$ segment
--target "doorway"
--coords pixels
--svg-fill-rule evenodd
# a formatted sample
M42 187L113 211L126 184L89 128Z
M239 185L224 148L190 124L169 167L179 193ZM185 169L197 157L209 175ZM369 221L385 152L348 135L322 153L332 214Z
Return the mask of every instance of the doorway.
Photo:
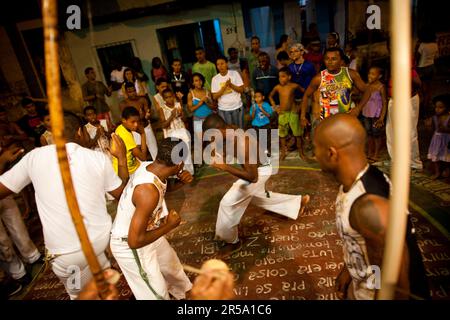
M216 58L224 54L223 42L220 27L220 23L218 19L205 21L166 28L158 29L157 33L162 53L162 59L169 68L174 58L181 59L184 71L191 71L192 65L196 62L195 53L195 48L200 47L205 48L206 55L206 59L214 63Z

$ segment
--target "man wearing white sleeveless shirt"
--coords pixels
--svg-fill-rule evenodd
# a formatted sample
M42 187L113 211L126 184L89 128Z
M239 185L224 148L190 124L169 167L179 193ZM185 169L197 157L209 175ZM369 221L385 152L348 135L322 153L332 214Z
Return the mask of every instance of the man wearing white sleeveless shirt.
M177 175L180 181L170 186L172 190L192 181L193 177L183 169L184 164L181 159L173 158L177 150L187 150L179 147L183 140L172 138L165 138L160 144L155 162L143 162L131 178L120 200L116 217L111 233L111 250L121 269L136 299L141 300L152 300L169 299L169 292L175 299L185 299L185 293L191 289L192 285L185 273L175 251L165 239L164 235L178 226L181 220L177 212L173 210L168 212L164 198L167 186L167 179L171 176Z

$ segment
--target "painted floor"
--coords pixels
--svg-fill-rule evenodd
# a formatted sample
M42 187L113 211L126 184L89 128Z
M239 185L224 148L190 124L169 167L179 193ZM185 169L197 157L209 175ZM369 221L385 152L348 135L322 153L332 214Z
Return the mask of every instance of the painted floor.
M229 175L217 172L207 167L202 168L197 182L167 196L168 207L179 211L184 222L167 236L183 263L199 268L204 260L215 258L224 259L235 273L236 299L309 299L326 300L337 299L333 283L343 264L342 255L342 245L335 227L334 216L334 202L338 186L332 177L320 171L315 164L305 163L291 154L282 164L278 173L269 180L268 189L275 192L311 195L311 201L306 211L294 221L250 205L241 222L239 231L243 244L243 249L226 258L219 242L214 240L215 221L220 200L235 179ZM426 174L414 172L412 176L410 206L417 233L418 243L421 250L433 299L450 299L450 264L449 207L444 206L450 197L449 186L445 181L431 181ZM36 278L28 288L13 299L68 299L63 287L49 268L44 266L43 270L32 270ZM30 222L32 236L42 249L39 220L35 217ZM123 277L118 285L121 299L131 299L132 295ZM187 273L193 280L196 275ZM388 172L388 166L380 168ZM112 203L110 210L115 210Z
M236 299L336 299L334 281L342 265L342 247L334 223L334 202L338 186L331 177L319 171L317 164L303 162L292 153L282 162L279 174L272 177L268 183L268 190L292 194L311 194L311 201L307 210L295 222L250 205L240 225L240 236L243 241L243 249L225 260L235 273ZM411 176L409 205L417 235L418 244L421 251L432 298L438 300L450 300L450 179L430 180L428 168L429 162L424 161L425 167L423 172L412 171ZM179 211L184 223L168 235L168 239L177 252L182 262L200 268L202 261L215 257L223 259L223 253L218 242L213 240L216 216L220 200L235 179L229 175L217 172L208 167L203 167L195 183L167 196L168 206ZM63 287L49 267L29 269L34 277L33 283L12 299L43 300L56 300L69 299ZM27 221L31 236L40 250L44 251L41 227L38 217L34 215ZM421 119L418 126L421 157L425 159L432 132L425 128ZM433 95L450 92L450 82L442 75L433 84ZM121 299L131 299L132 295L123 276L118 285ZM379 168L389 175L389 166L380 163ZM115 204L111 202L107 211L114 214ZM434 111L430 108L423 113L429 116ZM387 158L386 150L382 155ZM188 274L193 280L194 274Z

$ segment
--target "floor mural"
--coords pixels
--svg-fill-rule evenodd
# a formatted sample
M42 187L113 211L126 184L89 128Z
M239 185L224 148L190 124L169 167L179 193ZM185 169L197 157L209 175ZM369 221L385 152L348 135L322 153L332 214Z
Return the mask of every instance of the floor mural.
M167 196L168 207L178 211L182 218L182 224L167 236L183 263L195 267L200 267L203 261L213 258L223 259L232 269L235 275L236 291L236 299L329 300L337 299L333 283L343 264L342 255L342 245L335 227L334 216L334 202L338 186L332 178L313 168L302 168L288 167L269 180L267 189L278 192L294 194L311 194L311 200L307 209L296 221L271 213L250 205L241 222L239 232L243 245L241 250L231 255L225 256L220 242L214 240L215 221L220 200L235 179L228 175L216 174L202 177L193 184ZM450 291L450 274L449 270L450 250L450 240L418 212L413 209L413 220L417 230L419 246L422 252L433 299L449 299ZM49 266L37 276L27 291L21 298L33 300L38 299L68 299L62 285L53 274ZM131 299L132 294L123 276L118 285L121 299ZM33 238L38 237L36 230L31 232ZM196 275L188 273L192 281Z

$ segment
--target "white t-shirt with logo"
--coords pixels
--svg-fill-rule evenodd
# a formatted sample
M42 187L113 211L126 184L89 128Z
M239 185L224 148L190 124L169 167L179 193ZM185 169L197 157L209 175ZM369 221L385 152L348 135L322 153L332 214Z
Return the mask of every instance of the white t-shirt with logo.
M218 106L219 110L226 111L231 111L235 110L239 108L243 105L241 98L241 94L230 88L218 99ZM231 83L236 86L242 86L243 82L240 75L237 71L229 70L225 77L220 74L215 75L212 79L211 89L212 93L216 93L220 91L223 86L224 86L228 79L231 79Z
M50 254L62 254L80 251L81 247L67 204L57 158L55 144L35 149L24 156L12 169L0 176L0 182L11 191L18 193L30 183L34 184L36 202L43 229L45 245ZM112 223L106 208L105 192L112 191L118 188L122 183L121 179L115 174L110 160L104 153L84 148L74 143L67 143L66 148L75 191L82 216L90 241L93 243L109 235Z

